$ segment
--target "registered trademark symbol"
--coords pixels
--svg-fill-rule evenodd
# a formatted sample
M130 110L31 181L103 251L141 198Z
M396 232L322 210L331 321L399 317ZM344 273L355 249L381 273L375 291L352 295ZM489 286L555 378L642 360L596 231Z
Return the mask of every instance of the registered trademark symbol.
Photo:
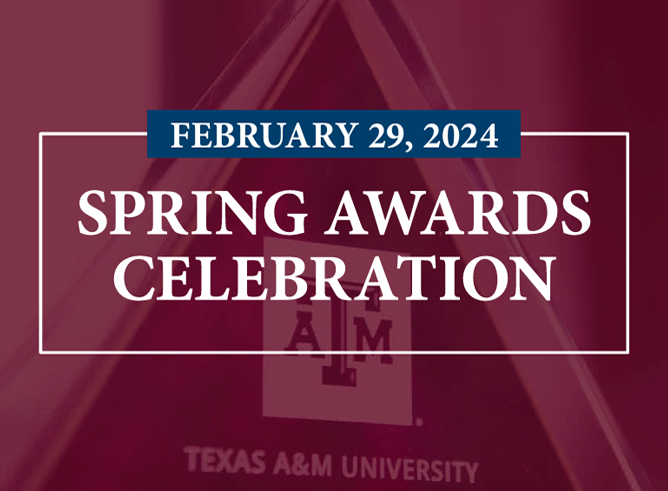
M422 418L417 418L416 417L415 424L417 427L421 427L423 426L423 422Z

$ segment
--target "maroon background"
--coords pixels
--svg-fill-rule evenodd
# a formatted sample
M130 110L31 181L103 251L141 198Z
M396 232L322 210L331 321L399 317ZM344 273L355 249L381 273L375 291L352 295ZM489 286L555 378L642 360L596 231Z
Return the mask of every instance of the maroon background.
M524 2L508 10L492 4L445 6L435 2L416 2L408 8L455 101L464 109L521 108L524 130L630 131L631 135L632 237L632 355L586 358L626 438L656 489L665 489L667 376L665 318L666 231L665 226L666 142L666 7L660 2L630 6L593 2ZM261 359L257 357L131 357L121 360L86 416L80 415L71 443L59 451L42 489L239 488L340 489L341 482L186 474L183 444L207 444L251 448L436 457L449 456L481 461L481 489L569 489L564 473L508 359L504 357L414 358L413 413L428 422L422 429L261 419ZM253 30L270 4L212 3L104 6L97 9L73 1L69 6L14 6L1 17L4 57L8 62L3 81L4 117L3 252L8 259L2 293L3 309L0 392L31 365L31 352L36 349L36 187L37 131L143 130L146 108L190 108ZM276 107L294 109L333 108L382 108L386 106L339 14L335 11ZM316 172L311 162L243 162L230 184L232 190L298 188L323 190L323 209L308 210L326 223L341 192L354 178L356 189L403 190L425 188L410 161L378 162L320 162ZM620 244L609 233L621 220L607 209L593 209L597 260L586 280L593 279L598 319L578 341L592 349L619 348L619 329L606 328L619 322L619 305L605 305L620 293L609 264L619 264ZM213 341L212 332L230 342L259 344L259 318L241 305L225 306L225 318L243 319L241 339L211 328L221 316L213 305L200 315L203 338L184 338L177 319L189 318L188 306L178 305L156 310L139 331L130 348L184 348ZM54 451L52 447L61 426L73 416L71 407L53 407L51 426L37 436L34 450L20 456L10 437L3 440L2 453L12 465L8 489L21 488ZM617 195L622 186L605 166L620 162L620 145L582 147L580 157L592 163L584 178L591 197ZM481 307L464 301L444 314L431 312L432 318L473 319L477 331L459 330L449 342L483 342L485 349L501 346L490 322ZM392 230L391 241L362 241L359 246L395 250L431 250L428 241L410 242ZM241 237L228 247L261 252L261 240ZM414 344L431 345L435 331L414 329ZM361 489L388 487L388 481L352 481L343 484ZM26 400L39 401L45 386L24 386ZM413 325L431 325L426 313L413 310ZM193 242L189 255L208 249L204 241ZM47 359L55 371L67 361ZM607 489L605 469L600 470L601 489ZM160 329L165 318L174 322L173 329ZM0 393L4 407L12 407L6 392ZM1 421L7 432L16 419ZM244 374L235 377L208 374Z

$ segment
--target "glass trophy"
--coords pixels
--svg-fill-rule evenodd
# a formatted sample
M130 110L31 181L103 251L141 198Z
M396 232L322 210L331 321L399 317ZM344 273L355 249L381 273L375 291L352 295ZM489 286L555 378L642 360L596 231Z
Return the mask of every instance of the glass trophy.
M143 306L127 302L109 315L94 349L114 353L91 357L76 389L62 395L66 411L54 433L35 454L36 471L27 479L40 489L204 489L369 490L403 489L590 490L645 489L638 470L583 358L579 355L532 355L521 352L576 351L578 345L549 302L536 300L513 310L508 302L438 301L443 281L443 264L422 270L425 301L380 302L378 290L371 288L367 302L326 301L154 302ZM486 163L475 159L405 159L160 159L151 162L133 187L139 192L167 188L187 195L193 190L230 191L244 207L250 204L247 191L262 191L260 202L283 189L302 190L307 198L308 227L300 237L277 237L261 222L253 235L233 216L226 222L232 235L162 236L143 242L145 255L218 256L210 271L217 294L235 278L234 257L336 256L366 267L376 256L395 262L397 256L439 256L514 255L533 260L530 245L513 236L453 236L440 229L433 235L406 234L391 220L385 234L349 235L344 224L339 235L325 235L344 191L361 198L366 190L382 191L385 208L395 191L408 198L413 190L426 192L415 221L425 224L441 191L496 190ZM392 0L281 0L273 7L196 104L194 109L356 109L455 109L454 103L401 2ZM197 91L203 78L172 65L167 77L181 104ZM359 293L367 269L349 273L343 287L351 296ZM397 291L408 292L410 280L407 267L388 273ZM121 246L112 238L93 260L89 275ZM52 334L63 328L64 314L45 324L45 344L55 346ZM285 202L276 214L287 228L290 215L304 210L295 202ZM179 217L186 223L195 219L193 203L185 203ZM207 218L212 224L221 224L221 208L211 206ZM138 289L156 284L152 274L135 279ZM358 207L361 223L374 223L370 208ZM315 273L310 265L304 275L312 290ZM69 302L86 283L85 276L73 288ZM195 270L188 275L195 285L201 279Z

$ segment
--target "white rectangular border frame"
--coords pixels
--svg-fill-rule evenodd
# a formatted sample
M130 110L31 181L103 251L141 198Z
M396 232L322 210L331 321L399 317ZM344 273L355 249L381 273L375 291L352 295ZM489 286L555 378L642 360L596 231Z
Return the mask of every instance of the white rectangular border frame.
M380 354L399 355L597 355L630 355L630 136L629 132L520 132L523 137L548 137L552 136L571 137L625 137L626 159L626 205L625 248L626 266L625 271L626 293L626 350L523 350L505 350L421 351L402 350L376 351L318 351L317 354L324 355L340 354L349 355L376 355ZM43 345L43 137L48 136L126 136L147 136L147 132L39 132L39 170L38 174L39 198L39 214L38 218L39 234L39 243L38 248L39 260L38 345L40 355L287 355L310 355L316 353L311 351L270 351L258 350L222 351L211 350L197 351L159 350L155 351L137 350L44 350Z

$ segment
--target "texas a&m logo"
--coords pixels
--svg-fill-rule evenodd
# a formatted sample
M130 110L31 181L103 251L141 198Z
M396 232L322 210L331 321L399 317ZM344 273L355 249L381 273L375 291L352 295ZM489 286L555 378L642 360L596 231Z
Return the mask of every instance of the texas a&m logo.
M410 301L379 301L379 292L374 286L367 289L368 300L346 301L329 292L330 300L311 300L314 274L308 267L302 276L308 285L308 293L297 301L264 302L263 323L263 349L267 351L310 351L309 355L263 356L263 416L405 425L412 425L411 360L408 355L370 354L320 354L319 351L368 351L410 350ZM398 253L360 249L280 239L266 238L265 243L265 256L294 256L303 259L308 266L310 256L339 257L346 263L346 273L340 282L344 291L353 299L361 290L375 255L387 264L396 264ZM386 273L396 295L405 298L410 288L410 278L407 270L388 268ZM270 267L265 270L268 284L273 284L272 271Z

